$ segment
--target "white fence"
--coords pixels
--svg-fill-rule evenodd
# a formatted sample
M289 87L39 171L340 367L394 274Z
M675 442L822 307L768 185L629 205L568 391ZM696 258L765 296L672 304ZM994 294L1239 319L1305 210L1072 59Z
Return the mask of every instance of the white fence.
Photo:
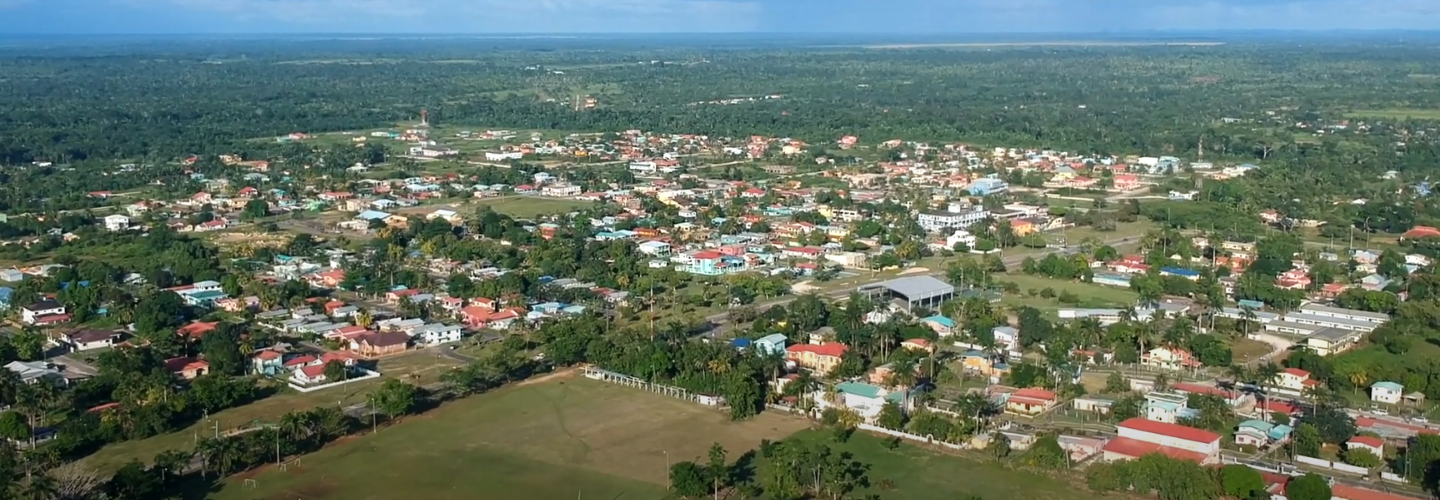
M964 450L969 448L963 445L949 443L941 441L930 436L920 436L899 431L892 430L868 424L861 423L858 427L859 429L883 434L909 440L925 443L938 445L955 450Z
M724 402L722 397L697 394L682 388L654 383L635 377L587 365L584 369L584 376L591 379L604 381L660 394L713 407L722 406Z
M1349 473L1361 475L1367 475L1369 470L1365 468L1350 465L1339 462L1334 462L1317 458L1302 456L1295 456L1297 462L1320 467L1327 468Z
M291 388L303 393L306 393L356 382L380 377L381 373L361 368L354 369L365 372L363 376L348 378L342 381L316 385L300 385L287 379L287 383Z
M1383 472L1379 475L1383 480L1388 481L1402 483L1409 483L1408 479L1404 478L1404 477L1397 474L1387 472Z

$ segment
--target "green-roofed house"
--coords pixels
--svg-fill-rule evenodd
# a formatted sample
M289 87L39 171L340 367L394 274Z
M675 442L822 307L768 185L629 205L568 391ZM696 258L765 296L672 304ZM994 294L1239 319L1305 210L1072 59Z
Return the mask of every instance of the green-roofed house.
M894 402L900 405L906 411L911 400L906 397L906 393L901 391L890 391L883 387L868 383L851 381L837 384L835 388L837 394L833 404L838 407L847 408L855 411L867 421L872 421L879 414L881 409L886 402ZM815 398L819 401L825 401L821 404L831 403L825 398Z

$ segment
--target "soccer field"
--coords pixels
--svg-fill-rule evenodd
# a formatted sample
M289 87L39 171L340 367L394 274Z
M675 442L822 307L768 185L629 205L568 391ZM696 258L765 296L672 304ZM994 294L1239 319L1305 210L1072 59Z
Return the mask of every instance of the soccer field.
M420 416L412 417L377 433L347 440L301 458L301 463L282 472L272 465L231 479L210 497L224 500L344 498L348 500L387 500L400 498L506 500L523 498L529 500L588 498L644 500L666 498L667 462L702 459L712 442L719 442L736 455L757 446L762 439L781 439L809 426L804 420L769 413L744 422L730 422L723 413L692 403L580 377L572 377L507 388L459 401Z

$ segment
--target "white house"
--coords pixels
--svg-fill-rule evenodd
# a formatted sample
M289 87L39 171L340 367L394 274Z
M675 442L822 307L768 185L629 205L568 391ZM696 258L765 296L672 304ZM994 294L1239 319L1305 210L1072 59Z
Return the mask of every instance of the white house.
M36 324L38 319L47 316L58 315L62 315L66 313L65 306L53 300L45 300L22 307L22 322L25 324Z
M458 325L428 324L415 329L411 333L417 344L430 346L459 341L462 335L462 327Z
M131 220L129 216L118 214L112 214L103 218L103 222L106 229L113 232L119 232L127 230L130 226Z
M107 330L80 330L64 336L62 342L70 346L71 351L83 351L114 346L120 335L118 332Z
M1389 404L1399 404L1403 395L1403 386L1398 383L1386 381L1381 381L1373 384L1370 389L1371 400L1375 402Z
M835 386L835 390L840 396L837 406L855 411L859 415L868 422L874 420L879 414L883 406L888 402L894 402L902 405L906 403L904 392L889 391L882 387L862 382L843 382ZM832 405L826 397L816 396L815 401L822 407Z
M1275 388L1298 393L1303 391L1308 388L1319 384L1319 381L1311 378L1311 373L1305 370L1294 368L1287 368L1279 374L1274 381Z
M327 379L324 372L327 365L321 364L317 364L302 367L291 374L290 380L299 385L312 385L325 383Z
M485 155L487 161L496 162L512 160L519 160L523 158L523 153L516 151L514 152L486 152Z
M547 186L541 189L542 196L557 197L572 197L580 195L583 191L580 186L571 184L559 184Z

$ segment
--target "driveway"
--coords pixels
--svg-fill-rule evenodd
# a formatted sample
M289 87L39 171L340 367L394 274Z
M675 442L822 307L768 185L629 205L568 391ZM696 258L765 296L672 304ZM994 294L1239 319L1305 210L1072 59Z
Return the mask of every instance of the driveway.
M1269 361L1292 348L1296 344L1293 341L1279 336L1261 331L1251 335L1253 339L1271 345L1271 351L1252 362L1252 364L1259 364Z

